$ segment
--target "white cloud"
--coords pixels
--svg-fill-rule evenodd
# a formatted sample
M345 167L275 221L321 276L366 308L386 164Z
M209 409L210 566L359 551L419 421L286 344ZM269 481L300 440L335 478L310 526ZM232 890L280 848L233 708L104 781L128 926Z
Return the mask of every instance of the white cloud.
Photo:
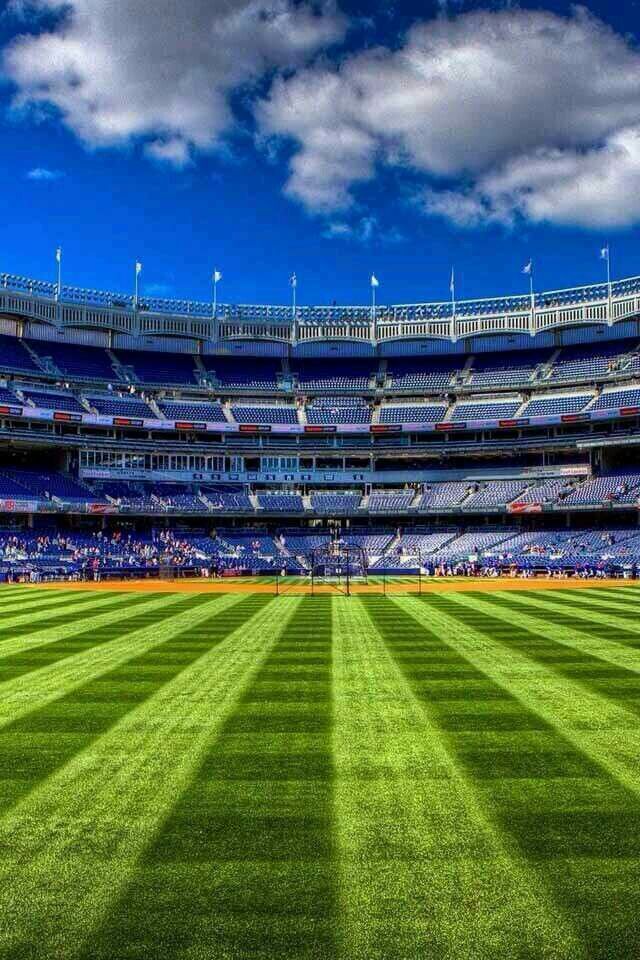
M146 145L145 151L149 156L158 161L168 163L178 168L181 168L188 165L192 162L191 158L189 145L185 140L178 137L174 137L167 140L154 140Z
M145 139L152 156L184 166L192 149L210 149L230 122L229 93L243 84L257 81L269 69L299 65L313 52L341 38L346 24L329 0L319 7L290 0L161 0L64 0L32 0L30 8L59 15L53 29L19 37L4 51L4 70L17 89L15 105L50 105L59 111L65 123L87 144L93 147L119 145L139 137Z
M349 239L366 246L387 246L403 242L406 237L395 227L388 228L381 226L377 217L370 215L361 217L353 222L349 222L342 220L332 220L328 222L323 232L323 238L328 239Z
M42 167L37 167L27 171L26 178L35 181L40 181L49 182L58 180L64 178L64 173L58 170L54 170Z
M426 189L419 198L427 212L447 218L458 226L471 228L492 223L511 225L519 215L533 222L548 222L594 229L626 227L640 220L640 125L623 130L609 137L602 146L587 151L567 150L543 150L516 158L498 170L480 178L470 189L439 191Z
M608 27L579 7L569 18L545 12L514 9L469 13L415 25L397 51L381 48L349 56L339 66L315 66L277 80L256 111L262 136L290 139L295 145L286 191L312 211L331 212L347 208L352 202L354 185L374 178L378 165L413 169L423 175L430 188L421 197L426 210L467 226L492 221L506 222L520 214L531 218L590 225L619 224L640 216L634 201L625 216L623 193L636 183L639 160L636 132L640 123L640 53ZM466 182L466 189L451 189L439 184Z

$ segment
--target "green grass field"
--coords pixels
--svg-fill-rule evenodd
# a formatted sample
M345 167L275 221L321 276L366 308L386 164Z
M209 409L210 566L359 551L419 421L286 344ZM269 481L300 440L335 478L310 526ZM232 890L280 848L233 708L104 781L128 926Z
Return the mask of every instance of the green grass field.
M640 951L640 591L620 589L345 597L49 591L17 587L0 590L0 952L1 960L267 958L586 958L637 958Z

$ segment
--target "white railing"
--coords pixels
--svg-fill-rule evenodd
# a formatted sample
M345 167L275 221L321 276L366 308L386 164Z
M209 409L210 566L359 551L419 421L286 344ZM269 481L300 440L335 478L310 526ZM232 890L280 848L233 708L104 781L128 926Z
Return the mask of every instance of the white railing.
M3 273L0 277L0 314L50 324L59 329L78 327L100 329L136 336L167 336L220 342L239 339L278 340L292 343L311 340L365 340L375 343L399 339L426 338L456 340L487 334L530 334L569 326L614 324L640 315L640 277L601 284L536 294L533 303L528 295L463 301L380 306L375 309L363 306L302 306L295 309L286 306L218 304L214 315L213 304L195 301L140 297L137 302L133 296L62 285L59 292L56 284Z

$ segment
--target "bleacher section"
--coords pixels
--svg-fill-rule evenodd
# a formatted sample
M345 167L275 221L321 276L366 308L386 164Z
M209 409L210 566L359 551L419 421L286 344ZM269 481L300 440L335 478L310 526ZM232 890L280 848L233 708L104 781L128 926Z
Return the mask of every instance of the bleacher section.
M475 387L488 387L507 386L525 384L531 380L536 369L539 365L548 363L554 351L533 349L524 351L513 351L508 354L479 354L473 357L471 373L468 382Z
M21 373L32 374L36 372L42 372L38 365L32 358L27 349L22 341L14 337L4 335L0 335L0 370L10 373Z
M529 401L520 412L520 417L549 416L578 413L593 399L593 394L573 394L567 395L537 397Z
M635 387L630 389L611 391L604 391L598 398L590 409L595 410L600 410L640 406L640 387Z
M239 389L269 391L275 391L282 376L282 365L280 360L267 358L255 358L223 357L208 355L202 355L201 360L207 374L207 378L212 385L221 385L224 389L235 390Z
M193 356L185 354L156 352L150 352L118 349L113 351L122 367L133 369L133 379L137 382L162 386L169 384L182 385L194 385L198 382L195 376L195 360Z
M23 394L25 400L29 401L36 407L49 410L56 410L83 413L86 412L81 404L74 396L69 393L47 393L24 389Z
M464 402L458 403L455 407L450 417L451 421L460 421L488 419L493 420L508 419L513 417L521 404L520 400L511 400L513 401L480 403Z
M400 391L415 391L438 392L447 390L451 383L454 373L460 370L464 362L464 358L456 357L449 358L389 358L387 369L387 385L389 389Z
M306 406L306 416L309 424L334 424L369 423L371 418L371 411L369 405L366 401L356 397L344 397L340 398L332 397L319 397L310 401Z
M419 502L418 508L420 512L435 511L442 509L448 510L460 505L467 496L473 485L465 481L456 481L425 486L424 492Z
M526 484L523 480L511 481L496 480L489 483L466 500L464 504L464 510L474 510L498 508L515 500L525 490Z
M416 493L412 490L410 491L381 491L371 493L369 497L368 509L370 513L400 513L408 510L411 506Z
M234 419L237 423L248 424L298 424L296 408L282 405L276 406L259 405L253 406L234 405L230 408Z
M563 479L554 479L530 486L521 492L517 493L513 499L512 504L545 504L560 503L566 495L572 488L571 482Z
M201 491L210 509L215 512L238 513L254 512L254 508L248 495L243 492L235 492L202 486Z
M225 418L221 405L217 403L211 403L159 401L158 405L161 411L167 419L201 422L208 422L225 423Z
M112 362L106 350L97 347L85 346L81 347L74 345L57 342L39 341L29 341L30 348L40 357L44 359L49 358L60 372L71 379L99 381L117 381L118 378L113 368Z
M154 418L154 415L150 407L143 401L139 399L131 397L110 395L102 396L88 396L86 397L91 407L95 409L97 413L110 416L117 416L139 418Z
M493 551L510 540L513 535L512 531L497 530L491 531L474 530L461 534L447 543L444 551L447 561L463 560L480 555L488 551Z
M564 380L596 380L620 372L638 369L638 357L627 359L637 352L638 341L634 339L613 342L564 348L554 363L551 373L550 379L555 381Z
M81 481L63 471L0 467L4 492L0 496L24 498L26 494L45 498L53 496L63 499L114 501L130 510L137 505L141 510L197 512L201 514L247 512L254 514L300 513L309 516L329 517L335 515L418 517L428 514L519 513L531 512L527 508L568 510L604 506L636 508L640 503L640 471L591 476L569 476L564 477L438 481L405 489L339 490L311 489L307 491L270 489L254 492L211 483L182 483L112 480Z
M273 512L300 513L304 512L304 506L302 498L299 494L285 493L260 493L258 496L258 502L261 509Z
M322 516L334 515L343 515L353 513L358 510L361 500L361 495L357 493L344 492L344 493L322 492L324 493L312 493L310 498L312 507L315 512Z
M70 476L62 473L12 468L2 470L2 475L4 479L18 490L26 491L30 495L42 498L56 497L66 500L78 500L85 501L97 499L89 487Z
M328 391L364 391L369 389L370 380L376 369L377 365L376 361L356 358L346 360L337 358L330 361L324 360L307 360L297 359L291 361L291 369L301 392Z
M640 476L629 474L623 475L596 477L590 478L579 484L564 499L564 504L570 506L593 504L597 505L616 502L623 503L636 503L640 498Z
M22 403L22 402L16 395L13 391L8 388L0 387L0 403L7 404L18 405Z
M385 404L380 407L380 423L386 424L401 423L430 423L444 420L447 404L425 404L409 405L391 405Z

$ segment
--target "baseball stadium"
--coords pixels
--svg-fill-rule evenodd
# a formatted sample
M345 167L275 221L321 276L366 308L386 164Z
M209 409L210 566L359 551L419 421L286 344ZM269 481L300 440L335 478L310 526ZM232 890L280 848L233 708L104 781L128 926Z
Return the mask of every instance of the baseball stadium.
M640 278L487 300L354 307L253 306L115 294L0 273L0 871L0 958L345 958L631 958L640 952L639 886L640 750Z

